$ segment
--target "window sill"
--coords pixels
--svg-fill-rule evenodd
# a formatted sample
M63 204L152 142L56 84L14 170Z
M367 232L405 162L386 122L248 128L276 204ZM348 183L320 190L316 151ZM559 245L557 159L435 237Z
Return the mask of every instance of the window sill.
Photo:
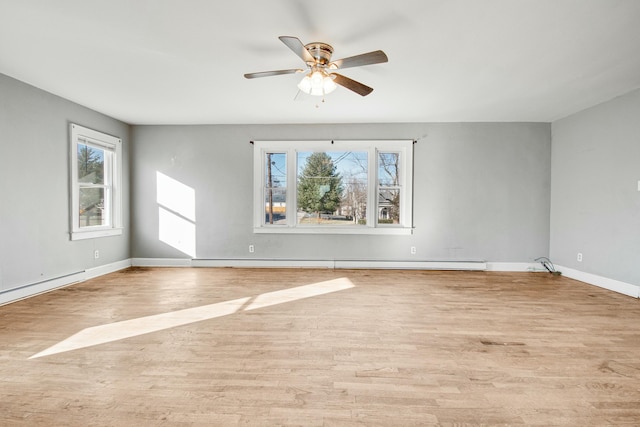
M297 227L275 226L267 227L254 227L253 234L326 234L337 235L341 234L358 235L410 235L414 232L412 228L400 227L380 227L376 228L366 227Z
M81 231L77 231L70 233L71 241L105 237L114 236L118 235L122 235L124 229L120 228L110 228L108 229L93 230Z

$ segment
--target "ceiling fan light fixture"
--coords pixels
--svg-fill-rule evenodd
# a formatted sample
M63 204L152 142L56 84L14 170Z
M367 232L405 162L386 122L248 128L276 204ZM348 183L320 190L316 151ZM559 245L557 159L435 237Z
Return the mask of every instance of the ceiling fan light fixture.
M299 90L300 90L305 93L310 94L311 92L311 80L309 76L310 75L305 75L298 85Z
M290 36L282 36L278 38L306 64L306 71L299 69L287 69L244 74L244 78L251 79L262 77L275 76L305 72L305 76L298 84L298 89L307 94L315 96L323 96L334 91L339 85L361 96L366 96L372 92L373 88L340 74L334 73L334 70L388 62L388 58L384 52L379 50L331 61L333 49L330 45L320 42L315 42L304 45L298 38Z
M333 92L337 87L337 86L330 75L326 75L323 79L323 90L325 94L327 94Z
M337 86L330 75L323 71L316 70L311 72L302 79L298 85L298 88L305 93L315 96L321 96L333 92Z

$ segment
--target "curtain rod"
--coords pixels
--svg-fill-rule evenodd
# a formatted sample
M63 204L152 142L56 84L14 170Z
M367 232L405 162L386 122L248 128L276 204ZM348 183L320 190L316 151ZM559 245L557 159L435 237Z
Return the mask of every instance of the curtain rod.
M411 142L413 142L413 144L417 144L418 142L419 141L415 139ZM252 145L254 145L254 141L252 140L251 140L248 142ZM333 140L331 140L331 144L334 144L335 141ZM291 140L294 141L296 140Z

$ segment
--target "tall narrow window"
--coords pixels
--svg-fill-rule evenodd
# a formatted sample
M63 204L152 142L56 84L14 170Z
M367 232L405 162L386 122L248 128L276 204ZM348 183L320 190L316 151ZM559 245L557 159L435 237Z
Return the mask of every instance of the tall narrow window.
M255 141L256 151L254 155L255 179L254 187L255 199L255 232L262 233L411 234L412 141L395 141Z
M264 189L265 223L270 224L281 224L286 222L287 215L286 202L287 190L286 185L287 181L286 162L286 153L274 153L268 152L265 156L266 163L265 168L266 175L264 181Z
M378 224L399 224L401 216L401 203L402 192L400 174L400 163L401 157L399 152L378 152Z
M120 189L121 139L74 124L71 124L71 220L71 239L75 240L121 234L121 198Z

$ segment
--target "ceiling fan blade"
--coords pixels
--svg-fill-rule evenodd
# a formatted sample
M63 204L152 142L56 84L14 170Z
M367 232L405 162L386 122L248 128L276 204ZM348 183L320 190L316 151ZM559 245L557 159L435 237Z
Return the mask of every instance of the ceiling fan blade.
M334 76L334 82L362 96L366 96L374 90L370 87L349 78L336 73L332 73L331 75Z
M298 38L290 36L280 36L279 39L306 63L314 63L315 61L314 57L310 54L303 44Z
M384 52L380 50L370 52L358 55L337 60L330 63L329 69L333 65L340 69L348 68L380 63L388 62L388 58Z
M304 71L301 69L288 69L284 70L280 70L270 71L251 73L244 74L244 77L248 79L273 76L279 75L292 74Z

